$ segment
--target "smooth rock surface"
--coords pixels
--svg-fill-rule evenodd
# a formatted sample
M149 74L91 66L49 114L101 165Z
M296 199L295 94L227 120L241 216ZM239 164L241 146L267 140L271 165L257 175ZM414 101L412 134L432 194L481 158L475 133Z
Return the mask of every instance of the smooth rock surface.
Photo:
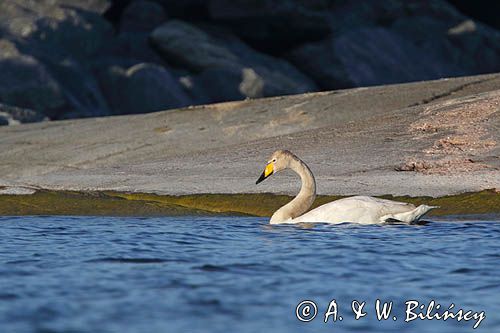
M0 186L22 186L72 190L109 190L171 194L274 192L294 194L299 188L299 179L290 173L279 174L256 187L255 182L271 153L277 149L290 149L307 162L316 176L319 194L344 194L436 196L500 187L500 131L500 74L480 76L347 90L217 104L141 115L49 122L0 128Z

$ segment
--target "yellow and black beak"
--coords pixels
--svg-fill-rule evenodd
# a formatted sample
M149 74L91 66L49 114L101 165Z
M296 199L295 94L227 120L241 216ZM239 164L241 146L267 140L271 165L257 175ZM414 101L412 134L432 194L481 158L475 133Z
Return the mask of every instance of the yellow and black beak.
M271 175L273 174L274 170L274 165L271 161L271 163L268 163L265 169L259 178L256 182L256 184L258 184L267 178Z

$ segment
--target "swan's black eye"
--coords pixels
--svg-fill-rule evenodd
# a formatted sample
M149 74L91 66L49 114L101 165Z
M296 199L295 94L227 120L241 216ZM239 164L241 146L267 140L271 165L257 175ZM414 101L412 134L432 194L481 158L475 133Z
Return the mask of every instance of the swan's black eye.
M273 159L272 162L275 163L276 161L276 159Z

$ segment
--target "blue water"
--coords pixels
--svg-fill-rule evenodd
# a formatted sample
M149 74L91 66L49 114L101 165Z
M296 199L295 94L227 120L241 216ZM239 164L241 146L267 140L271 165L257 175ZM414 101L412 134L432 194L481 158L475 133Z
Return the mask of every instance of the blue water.
M321 332L472 332L475 320L415 320L405 323L405 301L414 300L427 304L433 299L446 310L452 302L456 309L484 311L486 318L479 324L478 332L500 332L500 222L472 222L440 221L421 226L389 225L384 226L330 225L271 227L264 218L214 217L119 218L115 217L4 217L0 219L0 332ZM314 301L319 311L315 319L307 323L296 319L296 306L303 300ZM374 306L376 299L393 302L393 311L387 321L377 321ZM334 298L342 320L322 322L328 305ZM353 300L366 301L365 316L356 321L350 307Z

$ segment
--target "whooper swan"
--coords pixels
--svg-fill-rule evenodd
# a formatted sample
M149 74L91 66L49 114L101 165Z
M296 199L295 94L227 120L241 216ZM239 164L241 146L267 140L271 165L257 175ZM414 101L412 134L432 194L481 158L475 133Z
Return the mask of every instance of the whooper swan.
M308 222L339 223L347 222L365 224L372 224L396 221L407 223L415 223L425 214L436 206L421 205L417 207L411 204L365 196L355 196L341 199L325 204L306 213L313 203L316 196L316 185L314 176L308 166L290 151L284 150L277 150L272 156L256 184L260 183L274 173L290 168L300 176L302 183L301 190L293 200L276 211L271 217L270 224L278 224Z

